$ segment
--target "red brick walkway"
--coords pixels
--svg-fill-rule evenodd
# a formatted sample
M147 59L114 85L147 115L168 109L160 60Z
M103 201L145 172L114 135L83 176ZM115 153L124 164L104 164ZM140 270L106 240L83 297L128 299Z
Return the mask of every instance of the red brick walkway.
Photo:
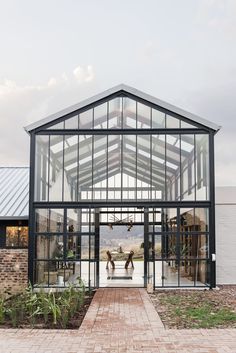
M98 289L89 310L82 325L79 330L24 330L20 329L16 330L0 330L0 353L93 353L97 352L108 353L176 353L236 353L236 329L220 330L165 330L149 298L144 289L112 289Z

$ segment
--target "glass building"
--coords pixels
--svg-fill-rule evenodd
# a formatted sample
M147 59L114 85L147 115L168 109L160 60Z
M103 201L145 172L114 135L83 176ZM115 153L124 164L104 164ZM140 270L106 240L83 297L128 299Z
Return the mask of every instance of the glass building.
M70 283L79 283L80 278L91 288L102 286L138 286L145 287L150 283L157 287L182 287L215 286L214 150L214 135L220 129L217 125L125 85L120 85L25 128L31 137L30 179L29 262L29 277L34 286L51 287L63 287ZM128 258L132 261L126 267Z

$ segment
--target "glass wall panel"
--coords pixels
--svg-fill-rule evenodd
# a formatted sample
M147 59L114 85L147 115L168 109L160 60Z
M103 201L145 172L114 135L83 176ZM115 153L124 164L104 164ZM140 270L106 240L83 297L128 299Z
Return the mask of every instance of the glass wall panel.
M208 208L195 208L195 229L196 231L205 232L209 231L209 212Z
M108 129L122 128L122 99L121 97L117 97L112 100L111 99L108 103Z
M167 262L163 261L162 264L162 272L163 286L170 287L174 286L174 287L179 285L179 281L178 278L179 274L179 270L178 261L175 260L171 260Z
M137 105L137 128L141 129L142 128L150 128L151 126L151 109L149 106L142 104L138 102Z
M93 109L88 109L90 110L84 111L85 112L79 114L79 129L92 129L93 127Z
M181 262L180 271L180 286L205 286L207 283L207 261L201 260L191 261L187 260L189 261L183 261Z
M47 232L54 232L52 233L59 232L59 233L63 232L64 213L64 209L36 209L35 212L36 220L36 224L35 228L36 232L42 233Z
M67 209L67 232L72 233L81 231L80 230L80 209Z
M167 115L166 118L166 128L180 128L180 120L173 117L169 115Z
M47 129L51 130L52 128L53 130L56 129L58 130L59 129L63 130L65 126L65 122L63 121L58 123L57 123L47 128Z
M63 232L64 220L64 210L62 209L49 209L49 232L54 233L61 233Z
M63 191L64 195L63 200L68 202L72 201L76 201L77 195L77 184L78 162L78 136L74 135L75 136L65 136L64 139L64 179L63 177L64 186Z
M136 109L137 102L129 98L125 97L123 99L123 127L124 129L129 128L133 128L134 130L137 126Z
M51 135L50 138L50 155L49 178L49 201L62 201L63 185L63 164L64 142L64 137L59 135Z
M203 232L207 232L209 229L209 212L208 208L186 208L182 209L181 207L180 212L180 231L187 232L192 232L196 231Z
M137 184L137 171L136 148L136 136L134 135L124 135L123 138L123 178L122 180L123 192L122 196L124 200L125 200L132 199L130 200L136 199L137 195L137 190L136 192Z
M36 209L35 212L35 220L36 218L35 231L38 232L42 233L45 232L49 232L49 209Z
M183 200L195 200L195 147L194 149L195 142L194 135L181 135L181 189L182 193L181 198Z
M107 129L107 108L108 102L104 103L95 107L94 110L94 129Z
M152 108L152 128L165 128L165 113L162 112L158 110Z
M166 135L166 170L168 169L169 174L168 175L166 171L166 200L171 201L175 200L179 200L181 195L180 186L180 136L178 135ZM162 136L159 138L162 139Z
M209 136L207 135L196 135L196 200L209 200L210 195L209 194Z
M79 163L78 186L78 200L91 200L92 198L93 185L92 174L92 165L93 143L93 137L90 135L80 135L79 138Z
M107 199L112 200L121 198L121 179L122 177L121 172L122 158L121 160L122 150L122 140L120 135L112 135L108 136L107 167L108 172L107 189Z
M107 136L99 135L95 135L94 138L94 142L93 165L93 199L98 200L106 200L107 182Z
M77 115L75 116L74 116L70 118L65 120L65 129L78 129L78 115Z
M150 198L151 184L152 184L151 179L151 158L150 149L151 145L150 142L151 140L149 135L144 135L140 136L137 136L137 199L148 199Z
M181 129L186 129L187 128L191 129L196 128L196 126L192 124L186 122L182 120L181 119L180 124Z
M182 233L184 234L180 234L180 257L183 258L189 259L194 258L205 258L205 259L209 257L208 235L209 234L202 234L186 233Z
M41 135L43 136L36 135L35 158L35 170L34 193L34 197L35 201L47 201L48 199L48 172L49 150L49 136L47 136Z
M160 140L159 135L152 135L151 141L152 141L151 165L151 183L152 189L151 198L155 200L156 199L165 199L165 195L166 173L166 157L165 140L165 135L162 136L164 139Z

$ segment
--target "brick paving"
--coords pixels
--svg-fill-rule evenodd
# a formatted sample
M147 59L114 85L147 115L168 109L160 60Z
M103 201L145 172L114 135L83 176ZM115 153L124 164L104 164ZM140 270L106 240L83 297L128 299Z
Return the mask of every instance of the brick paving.
M203 329L187 330L165 330L160 319L153 306L145 290L134 288L111 288L107 289L99 289L96 293L84 320L79 330L60 330L0 329L0 353L95 353L135 353L217 353L236 353L236 329L215 329L207 330Z

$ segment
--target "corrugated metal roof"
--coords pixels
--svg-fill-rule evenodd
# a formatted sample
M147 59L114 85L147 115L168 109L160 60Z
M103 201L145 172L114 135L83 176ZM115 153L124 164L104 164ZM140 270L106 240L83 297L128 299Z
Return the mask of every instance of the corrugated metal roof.
M29 205L29 167L0 167L0 219L27 219L29 211L28 209Z
M29 132L35 129L53 121L64 116L87 106L118 92L123 91L145 100L176 114L183 117L207 127L217 132L221 128L218 125L206 119L200 117L166 102L159 99L134 88L124 84L120 84L103 92L96 95L56 113L49 116L45 118L31 124L25 127L25 131Z

